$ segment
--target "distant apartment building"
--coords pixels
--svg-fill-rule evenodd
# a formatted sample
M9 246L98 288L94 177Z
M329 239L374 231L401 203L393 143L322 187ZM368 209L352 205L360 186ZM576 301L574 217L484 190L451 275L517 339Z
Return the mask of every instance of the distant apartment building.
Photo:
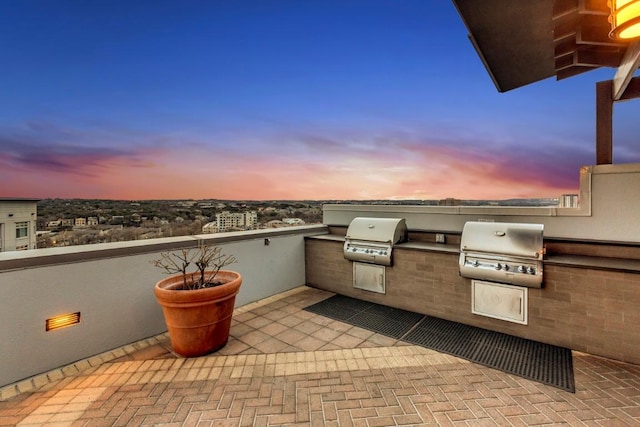
M87 220L87 225L90 226L97 226L99 223L99 221L97 217L88 217Z
M37 205L38 199L14 198L0 198L0 252L21 250L36 249L37 242L36 237L37 213Z
M204 234L211 233L216 233L217 231L217 222L213 221L213 222L206 223L202 228L202 233L206 233Z
M266 228L278 228L294 226L303 225L305 224L305 221L299 218L284 218L281 220L273 220L269 221L265 224Z
M59 219L46 222L45 226L48 230L53 231L59 231L65 229L71 229L74 227L82 227L86 226L86 221L84 218L68 219L63 219L59 218Z
M579 195L577 194L564 194L559 197L558 207L565 208L578 208L579 206Z
M57 220L48 221L46 224L46 228L50 230L56 230L60 228L62 223L63 222L59 219Z
M257 223L257 212L253 211L238 213L233 213L226 211L215 215L216 217L217 231L220 232L232 230L252 229L256 227Z

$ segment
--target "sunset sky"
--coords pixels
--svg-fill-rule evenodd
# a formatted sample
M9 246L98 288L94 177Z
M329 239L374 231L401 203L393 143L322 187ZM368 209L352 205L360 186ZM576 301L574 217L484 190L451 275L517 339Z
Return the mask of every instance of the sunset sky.
M602 69L558 82L554 78L500 95L467 38L467 32L451 1L414 0L135 0L21 0L2 2L0 20L0 197L123 199L239 199L250 200L295 199L492 199L554 197L578 191L579 166L595 163L595 82L612 78L616 70ZM614 162L640 162L638 106L631 101L614 107Z

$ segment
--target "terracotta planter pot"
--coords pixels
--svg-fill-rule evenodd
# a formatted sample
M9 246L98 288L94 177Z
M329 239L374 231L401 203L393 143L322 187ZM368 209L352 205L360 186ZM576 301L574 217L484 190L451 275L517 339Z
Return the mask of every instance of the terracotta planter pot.
M241 274L231 271L221 270L215 278L224 283L217 287L194 290L175 290L183 284L182 275L170 276L156 283L154 290L157 299L162 308L174 352L182 356L189 357L201 356L222 348L227 343L234 308L235 298L242 282ZM189 277L196 273L189 273Z

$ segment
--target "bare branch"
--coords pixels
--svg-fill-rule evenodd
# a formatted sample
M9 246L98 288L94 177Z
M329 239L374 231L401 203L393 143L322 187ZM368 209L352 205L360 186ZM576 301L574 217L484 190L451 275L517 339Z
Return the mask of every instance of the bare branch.
M223 254L220 247L210 245L200 240L196 248L184 248L177 252L167 252L161 253L159 259L152 261L152 264L161 269L167 274L176 274L180 273L182 276L184 289L198 289L209 286L214 282L216 276L221 269L229 265L237 262L236 256ZM187 279L189 265L195 265L195 270L199 273L191 280Z

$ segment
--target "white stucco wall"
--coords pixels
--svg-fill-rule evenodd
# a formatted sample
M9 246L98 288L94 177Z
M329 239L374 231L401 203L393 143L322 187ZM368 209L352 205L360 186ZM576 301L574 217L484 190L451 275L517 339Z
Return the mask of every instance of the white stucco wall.
M153 285L165 275L149 262L158 257L160 251L151 252L144 247L158 242L195 244L198 236L187 237L58 248L0 254L0 289L2 309L0 313L0 361L0 387L166 331L161 309L153 294ZM235 255L239 262L228 267L243 275L243 284L236 300L237 307L305 284L304 235L326 233L326 228L321 226L292 227L286 231L266 230L199 236L208 241L218 242L225 253ZM45 333L45 320L51 316L81 311L81 324ZM100 251L115 248L123 253L117 256L100 258ZM2 269L3 261L5 266L12 262L24 263L25 267ZM74 260L51 264L51 258L63 256Z

